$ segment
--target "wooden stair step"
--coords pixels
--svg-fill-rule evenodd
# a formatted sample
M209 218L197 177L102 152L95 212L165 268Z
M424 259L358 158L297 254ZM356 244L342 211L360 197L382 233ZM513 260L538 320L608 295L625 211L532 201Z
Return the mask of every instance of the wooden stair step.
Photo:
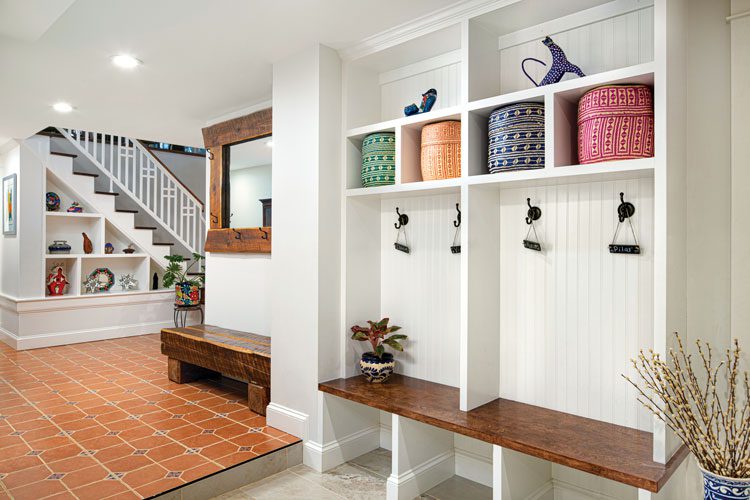
M115 212L124 213L131 213L135 214L139 212L138 210L128 209L115 209Z
M165 242L153 242L152 245L165 246L171 246L175 245L175 243Z
M150 230L154 230L158 229L156 227L146 226L135 226L134 229Z
M119 196L119 193L114 192L102 191L95 191L96 194L108 195L113 196Z
M75 172L71 172L75 175L86 176L95 178L99 176L99 174L84 172L79 172L73 171Z
M67 153L61 152L57 152L51 151L50 154L52 155L66 157L73 158L77 158L78 155L74 154Z

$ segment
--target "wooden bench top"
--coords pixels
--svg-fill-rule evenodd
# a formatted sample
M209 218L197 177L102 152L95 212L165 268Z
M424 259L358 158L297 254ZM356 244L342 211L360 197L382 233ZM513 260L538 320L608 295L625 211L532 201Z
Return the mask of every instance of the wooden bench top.
M204 342L227 348L236 351L256 354L257 355L270 358L271 354L271 338L266 336L223 328L211 325L196 325L192 326L179 328L164 328L161 332L189 338L190 340Z
M361 376L333 380L319 384L320 391L454 432L636 487L657 493L688 454L687 448L683 445L665 465L652 461L652 434L647 432L504 399L498 399L468 412L459 411L459 389L414 378L394 374L386 383L370 384Z

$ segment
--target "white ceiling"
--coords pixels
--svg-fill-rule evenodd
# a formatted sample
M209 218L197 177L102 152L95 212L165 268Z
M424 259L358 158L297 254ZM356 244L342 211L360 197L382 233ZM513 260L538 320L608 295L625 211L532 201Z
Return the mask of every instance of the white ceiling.
M372 35L457 2L452 0L283 0L0 0L0 145L9 137L24 138L49 125L88 129L193 146L202 145L201 128L212 119L271 98L273 63L318 42L340 50ZM145 63L135 71L123 71L111 65L108 57L121 52L133 54ZM57 114L49 107L60 99L71 103L76 109L68 115Z
M270 137L267 137L230 146L229 156L230 170L236 170L272 164L272 148L266 144L273 139Z

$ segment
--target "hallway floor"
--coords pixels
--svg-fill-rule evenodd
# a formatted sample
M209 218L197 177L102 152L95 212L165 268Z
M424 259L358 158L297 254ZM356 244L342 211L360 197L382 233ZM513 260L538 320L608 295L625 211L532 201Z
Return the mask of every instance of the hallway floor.
M265 418L248 410L244 387L228 387L213 380L181 385L168 381L166 359L160 352L159 334L16 352L0 341L0 499L63 499L146 498L184 485L297 442L297 438L267 426Z

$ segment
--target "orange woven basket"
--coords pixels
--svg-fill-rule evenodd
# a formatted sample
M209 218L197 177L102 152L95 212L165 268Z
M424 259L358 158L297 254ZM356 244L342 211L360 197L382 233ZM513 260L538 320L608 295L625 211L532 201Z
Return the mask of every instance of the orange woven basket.
M461 121L444 121L426 125L422 128L421 147L421 168L423 181L460 177L461 173Z

